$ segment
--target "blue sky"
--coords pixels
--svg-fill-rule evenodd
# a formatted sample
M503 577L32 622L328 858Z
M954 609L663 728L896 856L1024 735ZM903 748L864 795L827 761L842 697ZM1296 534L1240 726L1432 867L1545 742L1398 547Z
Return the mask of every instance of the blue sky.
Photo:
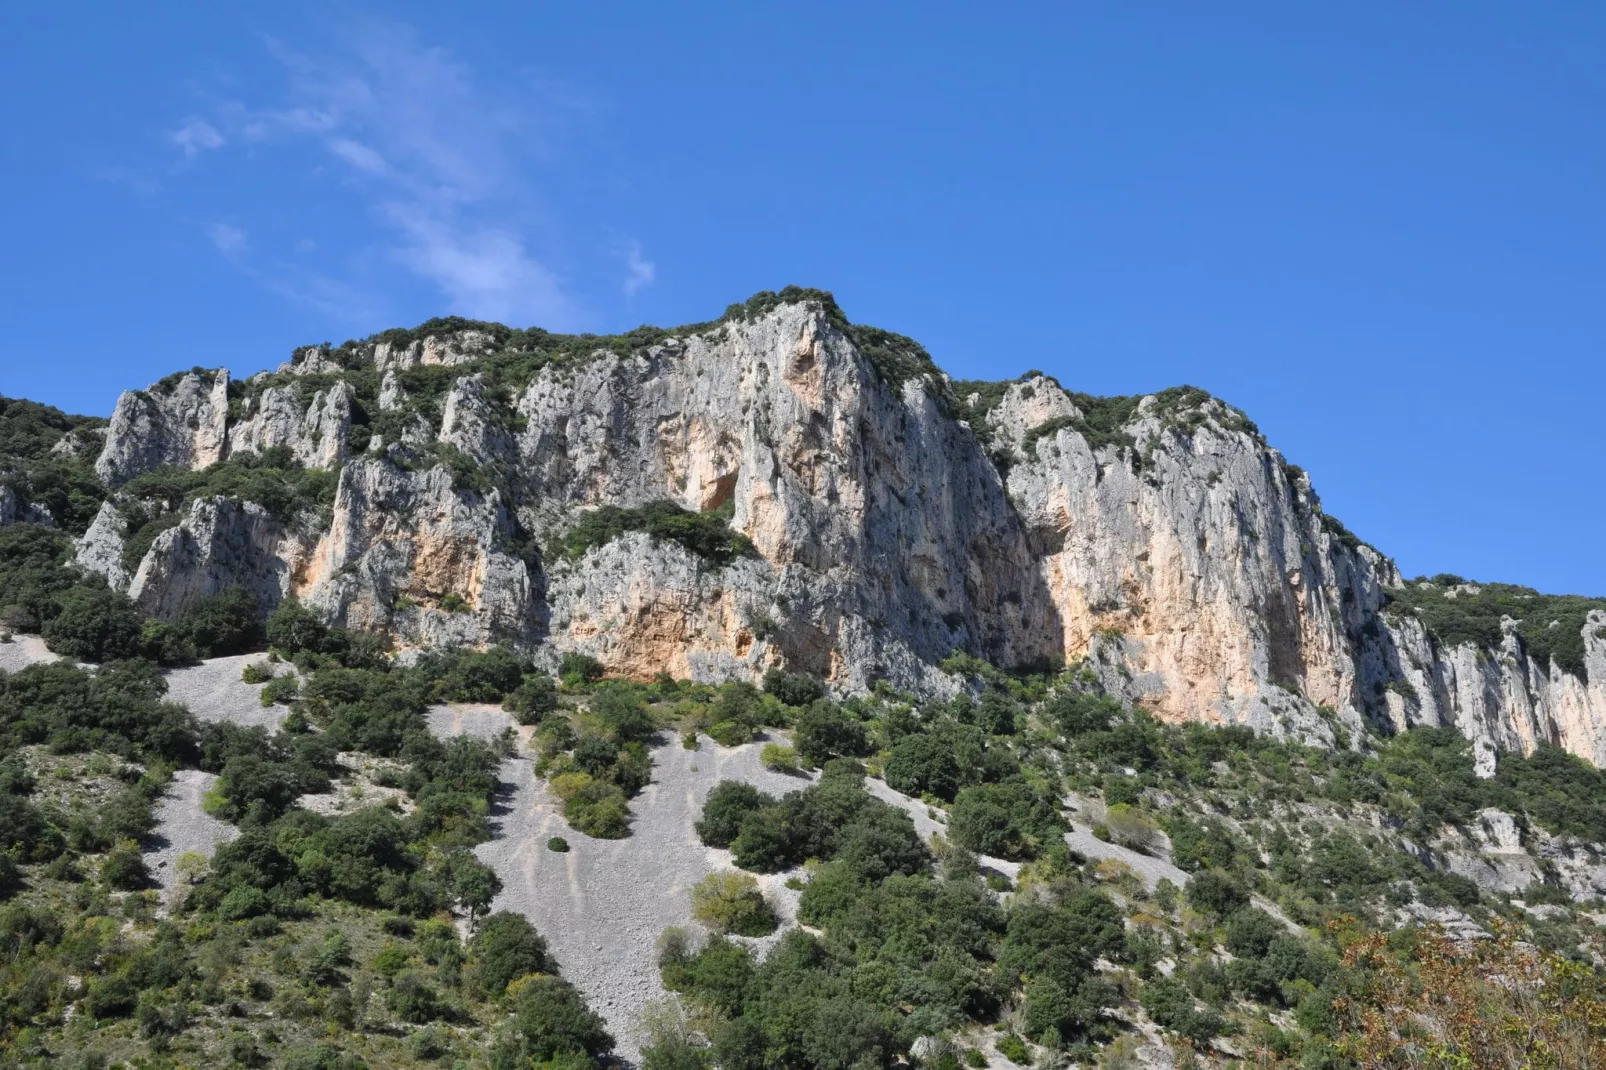
M1329 510L1413 573L1446 571L1606 596L1603 388L1606 384L1606 8L1598 4L724 4L495 4L279 4L11 4L0 18L0 203L5 204L0 392L107 414L119 390L198 363L247 373L280 362L295 344L353 337L451 312L561 330L606 331L707 319L753 292L793 283L832 289L851 318L916 336L957 377L1003 378L1037 367L1088 393L1133 393L1193 382L1245 409L1289 459L1308 468Z

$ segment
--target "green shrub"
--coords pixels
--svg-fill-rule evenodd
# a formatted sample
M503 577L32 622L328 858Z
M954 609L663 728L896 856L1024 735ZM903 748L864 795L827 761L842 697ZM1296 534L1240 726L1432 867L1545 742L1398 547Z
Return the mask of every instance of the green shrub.
M559 676L568 684L571 680L576 684L590 683L601 679L604 673L604 667L596 658L580 653L570 652L563 655L560 662Z
M119 890L136 891L145 888L150 882L150 874L137 844L129 843L117 847L108 853L101 866L101 875L106 884Z
M805 707L824 696L824 687L820 682L805 674L788 673L772 668L766 672L763 681L763 690L786 705L799 708Z
M1158 827L1142 813L1125 804L1118 803L1108 806L1103 824L1112 842L1138 852L1148 852L1153 848L1158 836Z
M709 875L692 888L691 895L693 917L715 932L747 936L762 936L774 931L778 923L773 911L763 896L755 879L747 874L727 871Z
M555 777L549 786L564 802L564 817L575 830L598 839L619 839L628 836L630 816L624 793L617 785L600 780L584 772L574 772Z
M1206 1044L1225 1030L1227 1024L1221 1016L1211 1011L1198 1009L1193 996L1180 979L1161 977L1145 984L1141 996L1141 1004L1152 1020L1157 1024L1199 1044Z
M706 729L707 734L720 746L731 747L741 746L753 741L754 733L752 726L736 721L720 721Z
M1242 885L1226 874L1216 871L1205 871L1197 874L1190 880L1185 890L1190 905L1202 913L1218 919L1224 918L1248 905L1249 895Z
M1033 1060L1027 1047L1021 1038L1012 1033L1006 1033L998 1038L995 1045L998 1051L1013 1063L1023 1066L1030 1066Z
M552 971L546 942L523 915L499 912L484 918L469 945L470 954L478 964L481 989L493 997L501 996L515 979L529 974Z
M656 730L656 725L644 704L637 688L624 682L601 685L589 703L589 709L605 727L613 738L621 742L642 741L650 737Z
M541 719L558 708L556 685L551 676L537 671L524 676L518 687L507 695L503 702L503 708L512 714L520 724L531 725L539 723Z
M1038 796L1023 779L1016 778L1004 782L966 787L957 794L950 813L949 834L954 843L973 852L1009 859L1034 858L1045 843L1058 839L1062 831L1062 822L1053 803Z
M267 683L274 679L274 673L270 665L266 661L249 663L242 669L241 678L242 682L254 685Z
M290 598L284 601L269 615L265 627L265 635L270 646L284 653L291 654L301 651L323 652L328 645L329 631L319 616L296 599Z
M794 773L799 771L799 756L794 748L774 743L766 743L760 751L760 762L767 768L777 772Z
M550 837L547 843L548 850L558 853L566 853L570 850L570 846L568 842L564 837Z
M143 650L143 624L133 605L125 595L105 589L78 588L61 595L59 612L41 627L41 634L51 650L66 657L93 662L98 662L138 656Z
M297 700L300 687L297 677L292 674L271 678L259 694L260 705L270 707L276 704L287 705Z
M418 669L424 677L433 681L433 697L442 702L482 703L505 702L506 697L522 686L528 663L505 647L494 646L482 651L462 649L431 654L419 660Z
M757 555L747 537L729 527L730 515L727 511L691 512L670 501L660 500L632 509L605 505L584 513L562 542L563 551L570 557L581 557L588 549L605 545L626 532L641 531L658 540L675 542L694 554L718 566L728 565L739 557Z
M833 703L818 701L799 714L793 741L799 754L812 765L818 766L835 757L857 757L868 753L868 744L864 725L845 713Z
M521 1055L537 1064L546 1064L560 1057L587 1057L595 1060L613 1050L614 1042L600 1018L586 1006L582 997L572 986L553 976L535 976L522 981L513 997L513 1026L519 1041ZM556 1065L578 1066L571 1060Z
M729 848L739 834L743 821L751 814L774 804L776 800L750 784L741 781L721 780L709 793L695 828L701 842L710 847Z

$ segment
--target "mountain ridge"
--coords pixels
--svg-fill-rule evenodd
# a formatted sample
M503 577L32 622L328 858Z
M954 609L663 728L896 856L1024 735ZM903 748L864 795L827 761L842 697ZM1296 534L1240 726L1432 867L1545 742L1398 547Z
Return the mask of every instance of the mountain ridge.
M92 453L105 497L77 544L76 559L161 620L226 587L247 586L265 608L298 596L336 626L387 631L406 647L508 644L548 658L584 652L621 674L647 676L660 667L699 679L756 678L771 666L811 672L849 691L892 685L950 694L958 682L939 666L954 650L1009 666L1081 659L1109 691L1173 719L1226 723L1332 744L1367 730L1450 724L1474 741L1486 771L1496 751L1554 743L1599 765L1606 760L1606 600L1502 601L1448 582L1403 582L1392 562L1324 512L1306 474L1269 445L1245 414L1190 386L1120 399L1074 394L1040 373L990 385L948 379L912 339L850 323L827 292L790 288L731 306L719 321L596 339L449 319L334 346L301 347L279 369L236 381L224 370L183 372L120 398L97 452L93 426L63 429L51 455L61 468ZM758 553L716 566L671 540L629 533L573 556L549 552L590 508L638 509L664 500L693 515L720 508ZM10 478L0 500L0 518L25 519L37 503L28 479ZM1500 615L1532 603L1566 625ZM188 473L183 493L157 486L169 471ZM1460 628L1454 614L1477 602L1477 628ZM284 474L302 470L339 472L332 480Z

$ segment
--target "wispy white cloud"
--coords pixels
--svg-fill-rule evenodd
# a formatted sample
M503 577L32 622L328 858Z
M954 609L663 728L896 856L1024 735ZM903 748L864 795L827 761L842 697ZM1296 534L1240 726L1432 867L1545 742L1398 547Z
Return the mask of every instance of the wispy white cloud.
M330 151L347 163L361 171L371 174L384 174L388 169L385 160L378 152L359 142L346 138L331 138L327 144Z
M396 259L409 269L435 283L449 298L453 307L477 318L517 322L539 320L542 314L567 317L570 304L552 272L529 254L522 239L509 229L490 226L472 229L443 221L410 205L391 205L390 216L410 239L395 251Z
M206 233L217 249L226 256L233 258L246 251L248 244L248 236L244 230L236 226L220 222L214 222L206 226Z
M409 28L386 23L366 23L333 55L312 56L270 41L288 79L282 99L272 102L231 102L215 112L222 131L196 119L186 125L194 151L234 142L256 155L279 149L311 148L325 159L329 173L362 200L388 237L384 257L439 288L453 312L474 317L565 327L576 321L576 306L541 249L541 233L529 222L542 197L531 176L539 172L535 161L547 147L546 114L566 106L533 91L479 85L470 69L442 48L422 46ZM628 261L628 294L652 281L653 269L637 248Z
M623 284L623 292L627 298L632 297L642 288L652 283L656 277L656 267L654 263L644 258L640 241L633 241L625 248L625 257L627 274Z
M176 130L168 132L167 139L181 150L186 160L192 159L204 151L221 148L226 142L224 136L211 123L199 118L191 118Z

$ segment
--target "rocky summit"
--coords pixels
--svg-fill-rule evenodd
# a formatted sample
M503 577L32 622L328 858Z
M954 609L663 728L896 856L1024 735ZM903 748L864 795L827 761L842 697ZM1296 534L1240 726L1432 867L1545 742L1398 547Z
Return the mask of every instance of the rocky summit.
M402 647L505 644L555 664L562 652L587 653L616 674L645 678L660 670L700 680L756 679L771 666L818 675L848 693L888 683L930 694L955 688L942 663L957 651L1008 667L1085 659L1110 691L1172 720L1233 724L1325 743L1368 727L1453 726L1473 740L1487 769L1495 751L1553 743L1598 765L1606 760L1606 604L1517 591L1481 634L1457 626L1458 606L1487 617L1485 589L1450 578L1406 584L1391 561L1325 512L1305 472L1284 460L1243 413L1193 387L1122 399L1084 396L1035 371L1008 382L951 381L911 339L849 323L826 293L794 289L756 297L713 323L609 338L571 337L447 319L341 346L303 347L276 370L237 380L225 369L197 369L121 395L93 465L109 494L78 543L77 559L158 619L234 585L255 592L264 611L297 597L338 628L388 631ZM141 490L153 475L251 459L339 473L323 496L270 503L208 488L152 506ZM655 529L641 511L659 503L742 536L744 551L721 558ZM621 511L604 539L564 540L597 509Z

